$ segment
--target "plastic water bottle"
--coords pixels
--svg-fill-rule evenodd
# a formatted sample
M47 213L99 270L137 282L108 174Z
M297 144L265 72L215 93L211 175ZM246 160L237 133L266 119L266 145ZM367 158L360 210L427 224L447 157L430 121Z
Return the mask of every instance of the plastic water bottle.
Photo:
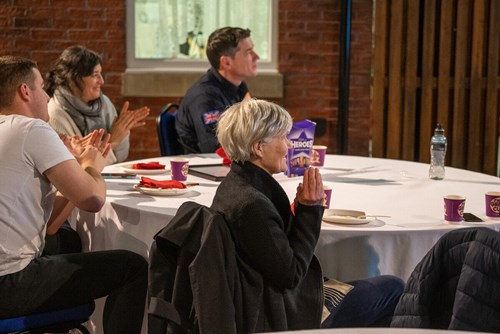
M445 158L447 147L447 140L444 134L445 132L441 125L438 123L433 135L431 139L430 148L431 159L429 173L429 179L440 180L444 179L445 173Z

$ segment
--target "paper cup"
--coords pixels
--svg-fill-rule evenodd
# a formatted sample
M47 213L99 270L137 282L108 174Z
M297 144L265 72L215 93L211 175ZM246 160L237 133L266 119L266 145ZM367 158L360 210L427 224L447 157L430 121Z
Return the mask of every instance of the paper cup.
M493 218L500 218L500 192L490 191L485 194L486 214L486 216Z
M171 171L171 179L173 180L182 181L186 181L187 179L188 172L189 168L189 159L181 158L175 158L170 161Z
M311 158L310 162L312 166L324 166L326 151L327 150L327 146L315 145L313 145L311 154Z
M331 186L325 185L323 186L324 190L324 198L323 205L326 209L330 208L330 204L332 192L332 190Z
M444 219L449 222L456 223L463 221L463 215L465 204L465 197L458 195L448 195L444 197Z

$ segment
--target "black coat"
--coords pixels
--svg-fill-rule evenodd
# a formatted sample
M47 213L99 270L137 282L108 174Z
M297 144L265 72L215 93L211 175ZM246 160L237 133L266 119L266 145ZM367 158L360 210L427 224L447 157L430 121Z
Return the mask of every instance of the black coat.
M254 332L259 312L258 305L263 290L262 277L238 258L227 224L220 215L201 205L193 202L185 202L179 209L174 217L155 237L150 254L149 283L148 287L149 303L148 332L152 334L167 333L178 334L184 333L221 334L247 333Z
M486 228L465 228L455 230L444 235L415 268L406 285L405 290L396 308L392 322L390 327L439 328L445 328L457 330L500 332L500 233Z
M212 208L224 216L234 241L237 252L241 259L260 274L263 280L263 294L259 301L259 318L254 330L259 331L304 329L320 327L323 302L323 281L320 265L314 255L315 247L319 237L323 207L298 205L294 216L291 212L289 199L277 181L269 174L260 168L248 162L243 164L233 162L230 172L221 183L214 198Z

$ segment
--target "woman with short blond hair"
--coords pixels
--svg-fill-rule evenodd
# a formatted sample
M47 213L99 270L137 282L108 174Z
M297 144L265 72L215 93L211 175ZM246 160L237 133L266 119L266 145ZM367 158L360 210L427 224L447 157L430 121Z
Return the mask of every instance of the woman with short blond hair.
M348 293L338 295L339 300L324 302L323 279L320 264L313 254L321 231L321 222L324 209L322 205L324 194L321 174L316 167L305 170L302 182L298 184L293 213L287 195L272 175L286 171L288 149L292 147L287 135L292 126L292 118L286 110L276 104L263 100L251 99L232 106L220 117L217 130L218 139L227 156L232 160L231 169L218 188L211 208L224 216L233 237L238 256L261 276L265 290L255 299L260 311L257 319L247 319L251 324L249 330L258 332L327 327L358 327L387 325L404 286L402 280L392 276L383 276L343 284L339 283ZM323 304L332 312L326 319L322 319Z

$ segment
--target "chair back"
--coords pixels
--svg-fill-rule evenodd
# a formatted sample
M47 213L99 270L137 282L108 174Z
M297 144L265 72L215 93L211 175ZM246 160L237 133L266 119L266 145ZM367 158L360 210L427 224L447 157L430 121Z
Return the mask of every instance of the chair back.
M183 149L178 137L175 127L175 121L178 104L170 103L163 107L160 113L156 119L157 132L160 148L161 156L167 156L178 155L183 154Z
M67 332L74 329L78 329L82 333L89 334L88 329L82 324L88 321L95 308L95 301L90 302L85 304L54 311L31 314L5 319L0 319L0 334L4 334L16 332L43 333L60 333Z
M188 200L181 205L173 219L155 235L149 256L148 313L148 330L152 333L170 333L174 334L197 333L211 333L226 334L255 332L255 321L259 312L259 305L253 296L261 296L263 289L262 278L243 262L239 261L231 233L222 215L205 206Z

